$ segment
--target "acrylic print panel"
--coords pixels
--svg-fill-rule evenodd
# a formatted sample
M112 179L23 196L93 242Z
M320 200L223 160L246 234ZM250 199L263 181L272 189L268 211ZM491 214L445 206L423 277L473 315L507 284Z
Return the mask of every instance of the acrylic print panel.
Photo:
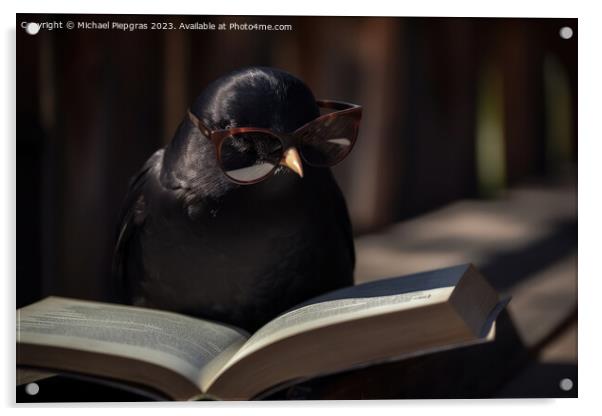
M348 239L355 246L354 283L364 282L472 262L500 292L514 297L498 320L496 340L488 344L379 365L303 381L273 392L269 399L359 399L577 397L577 221L576 198L577 140L577 18L508 18L71 14L16 14L17 101L17 309L50 295L108 301L116 297L115 281L110 278L122 207L131 179L157 150L169 146L198 95L214 80L230 71L251 66L277 67L304 81L316 99L334 99L363 106L358 136L352 151L331 170L349 214ZM157 397L99 380L61 374L35 381L38 391L29 382L17 387L17 401L133 401ZM232 222L211 240L215 247L228 244L236 253L253 252L252 260L288 264L284 255L277 257L262 249L272 233L294 225L303 215L288 217L283 209L270 227L248 231ZM290 119L270 120L273 109L265 103L232 123L253 119L286 133L290 126L312 117L304 106L289 109ZM303 179L288 175L284 167L257 187L278 195L280 188L269 186L285 179L312 180L311 169ZM310 207L313 213L329 212L322 205L334 192L323 192L311 200L300 198L293 208ZM307 253L302 238L290 246L278 245L281 252ZM277 291L306 296L288 284ZM343 244L325 237L319 243L337 248ZM306 226L308 235L319 229ZM243 263L230 263L230 271ZM187 215L203 215L193 209ZM320 230L333 226L327 221Z

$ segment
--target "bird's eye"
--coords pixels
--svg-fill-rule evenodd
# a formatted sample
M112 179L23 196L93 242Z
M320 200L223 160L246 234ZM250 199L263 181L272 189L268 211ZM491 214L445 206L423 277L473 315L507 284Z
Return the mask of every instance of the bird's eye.
M245 134L238 134L240 135L235 135L228 138L228 143L229 147L235 149L239 152L247 152L253 149L254 147L252 138Z
M267 136L262 139L259 155L263 158L269 160L273 162L278 163L282 157L283 151L282 143L277 139L272 136Z
M238 135L235 137L237 149L241 152L251 153L259 159L267 160L271 160L275 158L279 159L282 155L282 146L279 140L275 137L271 135L259 132L251 132Z
M275 147L272 149L267 153L267 157L271 160L276 160L281 158L282 154L282 147L280 146L276 147Z
M227 175L236 180L246 182L254 180L266 175L278 165L282 152L282 146L280 142L277 138L270 135L259 133L247 133L227 137L222 143L220 161L222 168Z

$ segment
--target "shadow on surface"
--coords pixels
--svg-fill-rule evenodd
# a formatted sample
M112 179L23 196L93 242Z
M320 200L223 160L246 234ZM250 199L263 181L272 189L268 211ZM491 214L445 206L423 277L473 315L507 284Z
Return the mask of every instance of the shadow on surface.
M561 398L574 398L578 397L578 372L576 364L562 363L534 363L501 389L495 397L504 398L546 398L550 397ZM565 387L572 387L564 391L560 386L561 380L569 379L572 384Z
M507 289L525 280L562 258L576 251L577 247L577 219L560 223L555 227L555 231L548 236L532 243L528 247L502 253L490 259L479 268L494 286L499 290Z
M338 400L369 399L414 399L457 398L487 398L496 397L498 390L529 364L530 357L529 353L522 343L507 311L503 311L497 321L497 331L496 338L492 343L478 345L437 353L396 362L385 363L361 369L353 370L339 374L326 376L303 382L270 395L266 400L315 400L319 399Z

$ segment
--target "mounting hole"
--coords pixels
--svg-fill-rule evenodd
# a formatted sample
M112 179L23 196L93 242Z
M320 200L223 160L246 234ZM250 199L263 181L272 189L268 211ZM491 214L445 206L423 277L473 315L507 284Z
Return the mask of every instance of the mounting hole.
M27 33L31 35L35 35L39 32L40 28L40 26L39 24L34 22L31 22L27 24L25 28L26 32Z
M559 384L560 388L564 391L568 391L572 390L573 386L573 381L569 378L565 378L561 380Z
M572 38L573 34L573 31L571 27L565 26L566 27L562 27L559 31L559 34L562 39L568 39Z
M40 389L38 384L36 383L30 383L25 386L25 391L28 395L32 396L37 395Z

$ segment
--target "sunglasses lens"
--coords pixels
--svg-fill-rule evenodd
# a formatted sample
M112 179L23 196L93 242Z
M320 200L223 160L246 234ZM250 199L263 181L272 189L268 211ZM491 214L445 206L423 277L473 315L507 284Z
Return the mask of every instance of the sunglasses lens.
M277 138L271 135L263 133L246 133L229 136L223 141L221 147L221 166L226 175L235 181L244 183L256 181L270 174L274 168L278 166L283 153L282 144Z
M318 166L332 166L339 162L347 156L351 150L355 141L357 134L357 122L354 117L343 115L308 126L304 131L300 132L302 143L300 150L303 158L307 163Z

